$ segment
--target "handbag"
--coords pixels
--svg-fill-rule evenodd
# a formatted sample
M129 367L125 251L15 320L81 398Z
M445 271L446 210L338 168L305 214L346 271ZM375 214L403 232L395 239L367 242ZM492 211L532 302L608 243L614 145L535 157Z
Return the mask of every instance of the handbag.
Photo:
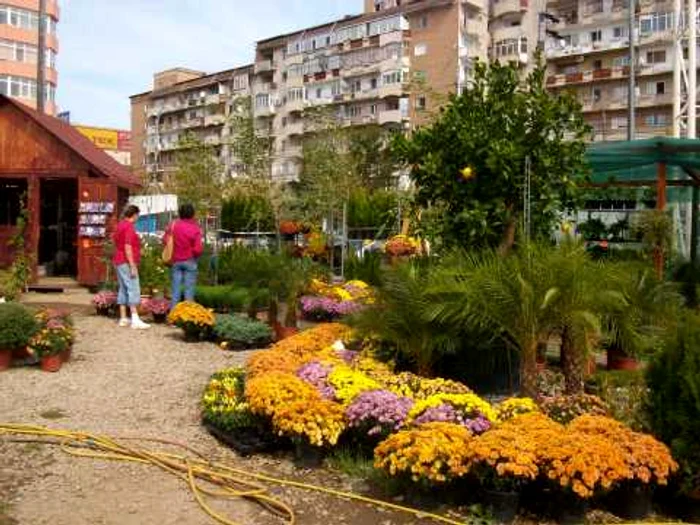
M173 259L174 251L174 229L175 223L170 228L168 233L166 233L167 239L164 246L162 253L162 261L166 264L171 264Z

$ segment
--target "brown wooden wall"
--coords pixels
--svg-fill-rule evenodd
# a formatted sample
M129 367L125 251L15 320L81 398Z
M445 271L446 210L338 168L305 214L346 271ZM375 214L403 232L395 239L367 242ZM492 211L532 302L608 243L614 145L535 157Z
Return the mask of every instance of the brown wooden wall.
M25 174L50 174L54 176L76 176L87 173L89 168L86 162L61 142L15 108L9 105L5 105L0 113L0 177L15 176Z
M38 254L40 222L40 179L45 178L77 178L79 182L78 187L78 201L110 201L117 204L118 192L116 184L109 179L90 176L90 166L77 154L55 137L14 107L5 104L0 112L0 178L26 178L28 183L28 207L30 215L25 246ZM105 266L101 259L103 254L103 241L78 238L77 254L78 260L78 282L87 285L95 285L105 278ZM0 227L0 266L8 266L12 261L12 254L6 242L14 231L13 227ZM114 230L117 213L110 218L108 225L108 237Z

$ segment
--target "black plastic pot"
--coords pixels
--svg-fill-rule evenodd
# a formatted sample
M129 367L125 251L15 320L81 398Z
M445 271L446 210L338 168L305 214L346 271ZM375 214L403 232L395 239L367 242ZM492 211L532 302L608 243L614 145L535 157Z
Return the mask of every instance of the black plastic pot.
M501 491L485 489L483 493L484 506L488 509L496 522L501 523L510 523L514 521L517 515L520 503L520 493L515 491Z
M279 441L272 435L265 433L253 428L242 428L235 431L224 431L207 422L203 422L206 429L219 441L230 447L242 456L246 456L274 450L280 448Z
M631 520L640 520L645 518L651 513L652 507L652 494L650 488L637 485L631 486L627 485L616 489L611 493L607 499L607 505L610 511L620 518Z
M306 443L297 443L295 446L294 462L297 467L304 468L318 468L322 466L325 455L324 450Z

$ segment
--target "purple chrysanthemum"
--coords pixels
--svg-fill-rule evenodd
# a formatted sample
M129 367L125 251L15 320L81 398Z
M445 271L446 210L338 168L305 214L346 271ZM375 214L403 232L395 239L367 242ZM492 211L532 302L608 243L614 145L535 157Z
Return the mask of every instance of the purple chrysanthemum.
M317 361L313 361L301 366L297 371L297 375L299 378L315 387L325 399L331 400L335 398L335 390L328 382L328 377L332 370L331 366L323 364Z
M390 432L398 430L406 418L413 404L413 399L399 396L387 390L373 390L359 394L348 407L345 414L350 427L369 427L367 434L371 436L382 433L386 431Z

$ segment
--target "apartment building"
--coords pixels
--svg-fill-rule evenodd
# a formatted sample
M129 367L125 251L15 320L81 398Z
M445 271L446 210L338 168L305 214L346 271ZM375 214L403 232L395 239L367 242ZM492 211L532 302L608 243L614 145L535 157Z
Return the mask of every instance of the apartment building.
M492 0L491 4L489 25L490 41L490 59L505 62L514 62L520 65L526 71L532 68L534 64L533 56L539 44L545 37L545 29L543 15L546 11L546 0Z
M227 139L230 135L229 118L233 102L238 96L250 96L250 81L253 70L251 65L210 74L183 68L175 68L154 74L152 90L131 97L132 165L135 173L145 181L162 182L174 170L179 142L187 133L191 133L213 148L225 169L225 176L236 172L237 167Z
M619 140L627 138L628 85L629 81L629 11L627 0L550 0L548 10L558 18L559 22L550 26L561 38L548 39L546 54L549 66L548 87L554 90L571 90L582 103L586 120L593 126L596 140ZM637 61L636 76L636 138L671 134L672 121L673 31L673 3L665 0L640 0L634 24Z
M274 137L275 149L273 176L281 180L293 180L299 176L302 151L302 138L307 128L304 119L304 109L323 105L332 109L340 123L347 126L378 125L389 128L406 129L425 120L442 95L458 90L469 76L473 58L487 58L488 40L488 10L484 0L365 0L365 13L257 42L252 89L256 124Z
M0 94L7 95L35 108L37 99L37 77L39 10L39 0L0 0ZM55 96L58 79L56 64L56 58L58 51L57 25L59 18L59 9L57 0L47 0L47 16L45 22L47 31L46 44L46 97L45 110L48 114L55 115L56 111Z

